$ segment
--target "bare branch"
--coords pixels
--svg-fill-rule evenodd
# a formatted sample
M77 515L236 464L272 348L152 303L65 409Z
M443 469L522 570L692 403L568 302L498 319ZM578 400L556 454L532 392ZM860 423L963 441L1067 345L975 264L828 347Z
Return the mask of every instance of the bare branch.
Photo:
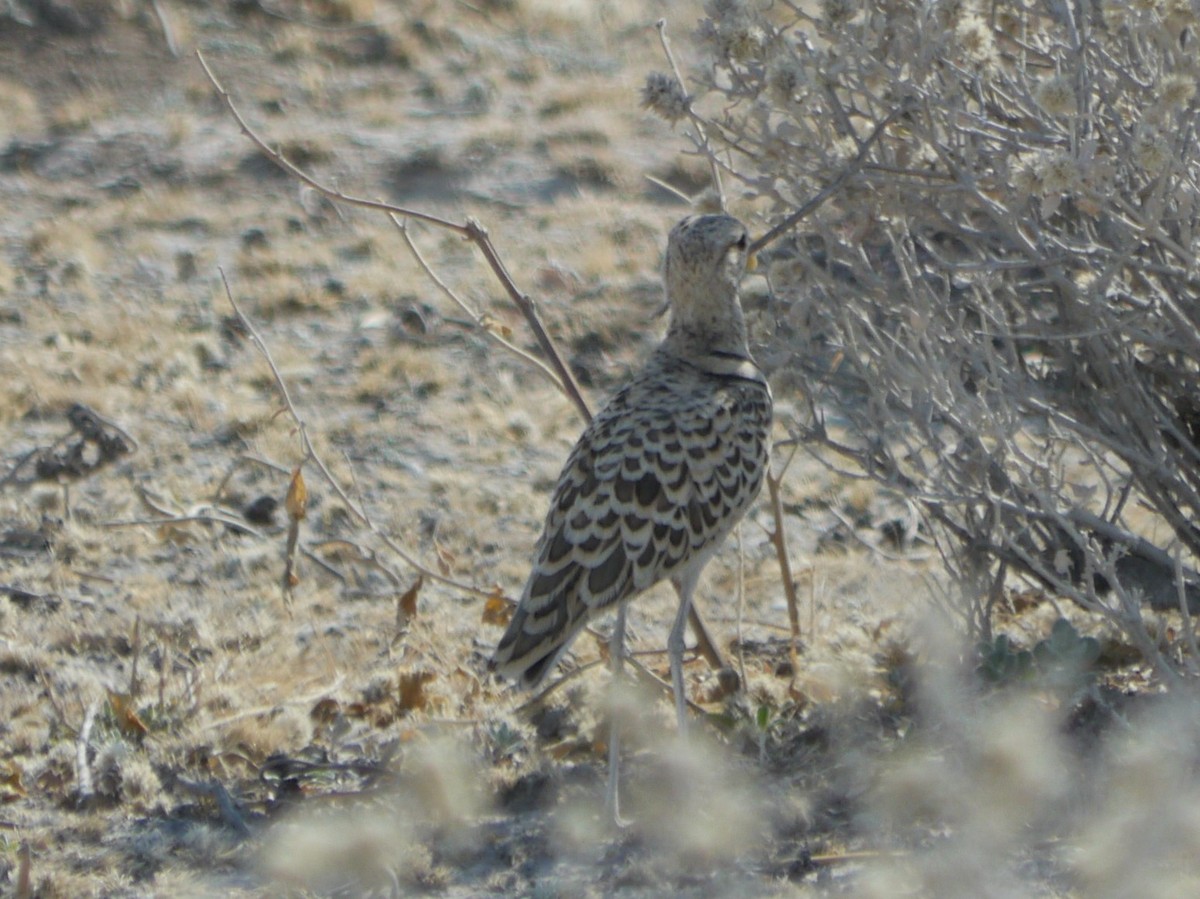
M574 377L560 356L542 323L534 301L519 290L489 238L486 229L473 218L461 224L417 210L349 195L325 185L292 163L281 153L273 149L253 131L237 109L228 93L216 78L202 54L197 50L197 57L207 76L241 130L264 155L284 171L322 195L336 202L424 222L460 235L474 243L514 304L524 315L539 345L559 379L561 388L586 418L590 418L590 412Z
M469 318L472 323L488 337L539 371L570 398L570 394L566 389L557 372L541 360L528 353L506 339L486 316L480 313L459 297L429 265L412 238L404 221L398 215L390 214L391 219L399 231L407 247L425 274L445 296L449 299ZM580 410L585 419L591 418L585 404Z
M751 253L757 252L796 226L840 190L856 174L862 169L873 146L880 139L887 127L903 115L915 108L913 103L906 103L897 107L878 123L867 138L860 143L857 154L827 186L754 241L749 248Z
M719 198L721 209L725 208L726 199L718 164L703 121L697 113L689 99L686 105L688 117L696 131L697 145L709 163L713 186ZM665 19L659 19L655 26L662 49L674 76L681 88L686 91L683 75L671 49L667 35Z
M378 528L364 507L350 498L345 489L328 468L310 440L305 423L294 404L286 385L265 342L251 320L245 314L235 300L223 270L221 276L228 299L240 323L246 330L255 346L267 362L274 382L284 402L286 410L296 425L301 441L304 459L311 460L317 467L322 477L353 516L387 545L389 549L415 570L431 580L477 596L486 597L491 596L493 591L482 589L445 576L420 562L388 535Z

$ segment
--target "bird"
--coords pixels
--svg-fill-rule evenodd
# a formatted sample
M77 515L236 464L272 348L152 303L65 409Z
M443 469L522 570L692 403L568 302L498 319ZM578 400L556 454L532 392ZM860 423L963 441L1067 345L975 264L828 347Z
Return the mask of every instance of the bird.
M660 581L671 580L681 600L667 643L679 731L686 734L686 697L683 679L684 633L693 594L702 570L757 497L769 465L772 398L767 378L751 356L738 285L751 263L749 234L740 220L725 214L695 214L680 220L669 233L662 275L669 318L666 335L642 365L591 420L568 456L552 494L530 572L515 611L492 656L489 667L530 690L542 682L579 633L594 617L619 609L617 635L623 630L625 604ZM615 729L610 746L608 805L617 819L617 753ZM614 652L614 670L620 672L621 647Z

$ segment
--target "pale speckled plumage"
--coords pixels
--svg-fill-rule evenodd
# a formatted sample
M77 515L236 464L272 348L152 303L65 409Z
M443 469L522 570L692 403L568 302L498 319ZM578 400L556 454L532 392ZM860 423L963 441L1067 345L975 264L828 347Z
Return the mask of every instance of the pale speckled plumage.
M494 654L491 666L529 687L538 684L588 621L668 577L680 584L688 598L704 564L744 514L761 487L768 461L771 397L765 378L750 357L737 285L746 268L747 230L726 214L684 218L670 233L664 274L671 319L666 337L641 369L608 402L583 433L568 458L555 489L531 572L514 616Z

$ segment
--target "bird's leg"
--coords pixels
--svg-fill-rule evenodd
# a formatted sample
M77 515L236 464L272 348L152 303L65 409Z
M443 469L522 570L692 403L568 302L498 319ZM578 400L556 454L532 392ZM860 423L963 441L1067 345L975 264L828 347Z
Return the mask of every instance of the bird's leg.
M688 612L692 630L696 640L698 652L708 661L710 668L714 671L720 670L725 664L697 608L693 604ZM679 590L677 582L675 590Z
M675 620L669 635L667 645L677 716L679 734L685 737L687 732L687 703L683 675L683 655L685 647L685 631L688 621L688 612L691 606L692 594L696 581L696 577L682 577L674 581L680 599L680 603Z
M622 689L621 678L623 673L625 632L626 626L626 604L622 602L619 606L610 644L610 660L612 668L612 691L613 701L610 710L610 729L608 745L608 778L606 794L606 806L610 820L618 827L624 827L628 823L621 818L619 804L620 713L618 692Z

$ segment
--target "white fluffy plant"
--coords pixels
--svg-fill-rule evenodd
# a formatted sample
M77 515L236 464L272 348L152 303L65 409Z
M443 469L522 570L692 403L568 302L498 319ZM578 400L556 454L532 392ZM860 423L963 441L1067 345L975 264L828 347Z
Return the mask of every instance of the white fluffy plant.
M643 102L674 123L722 173L727 193L775 224L804 213L764 254L772 293L759 317L760 354L779 388L802 387L809 413L793 423L794 433L827 458L915 500L963 591L951 606L979 636L990 638L988 610L1008 577L1018 575L1115 621L1169 681L1198 665L1190 626L1166 649L1145 630L1144 609L1200 605L1200 352L1200 278L1197 274L1200 155L1197 150L1198 3L1187 1L996 3L826 0L824 4L711 0L697 32L703 60L682 85L674 74L651 76Z

